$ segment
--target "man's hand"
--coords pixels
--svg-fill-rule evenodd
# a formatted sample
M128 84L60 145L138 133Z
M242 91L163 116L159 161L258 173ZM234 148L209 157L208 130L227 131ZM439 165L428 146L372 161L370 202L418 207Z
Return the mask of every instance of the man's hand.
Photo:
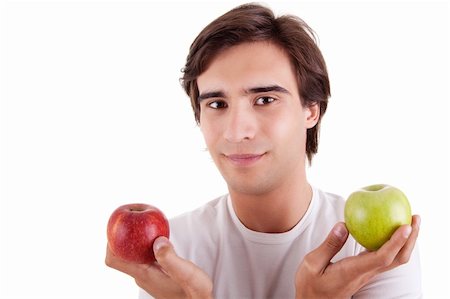
M132 276L135 280L138 286L143 289L155 298L212 298L212 283L207 274L191 262L178 257L168 239L164 237L160 237L155 240L153 248L157 262L153 264L133 264L125 261L114 255L108 245L105 261L106 265Z
M408 262L414 247L419 232L420 218L418 215L413 215L411 226L404 225L397 229L389 241L376 251L370 252L365 251L356 256L343 259L335 263L329 262L341 249L348 237L348 231L343 223L337 223L325 240L318 248L306 255L297 272L295 281L296 287L296 298L349 298L353 295L371 279L378 274L392 269L400 265Z

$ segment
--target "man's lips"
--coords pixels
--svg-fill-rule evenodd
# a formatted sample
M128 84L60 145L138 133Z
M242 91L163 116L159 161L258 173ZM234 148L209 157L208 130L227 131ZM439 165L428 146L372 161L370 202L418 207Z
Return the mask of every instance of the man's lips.
M226 158L231 162L236 165L241 166L248 166L253 164L263 157L266 154L264 153L260 154L233 154L225 155Z

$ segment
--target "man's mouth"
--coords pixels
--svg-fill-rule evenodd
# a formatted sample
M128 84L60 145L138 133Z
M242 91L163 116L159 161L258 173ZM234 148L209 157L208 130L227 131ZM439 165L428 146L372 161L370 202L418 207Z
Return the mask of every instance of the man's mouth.
M226 158L233 164L237 166L250 166L252 165L261 159L266 153L261 153L263 154L233 154L225 155Z

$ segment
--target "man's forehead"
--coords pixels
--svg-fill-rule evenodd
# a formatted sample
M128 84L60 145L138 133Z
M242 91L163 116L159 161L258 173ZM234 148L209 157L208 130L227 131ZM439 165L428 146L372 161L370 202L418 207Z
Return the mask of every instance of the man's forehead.
M264 87L269 91L284 92L288 91L292 94L297 87L297 78L292 66L291 61L284 51L272 43L266 42L256 42L254 43L245 43L234 46L222 52L215 57L208 66L197 78L197 86L200 95L206 93L220 92L223 94L229 93L238 94L246 94L258 92L264 92ZM276 88L267 88L279 86Z

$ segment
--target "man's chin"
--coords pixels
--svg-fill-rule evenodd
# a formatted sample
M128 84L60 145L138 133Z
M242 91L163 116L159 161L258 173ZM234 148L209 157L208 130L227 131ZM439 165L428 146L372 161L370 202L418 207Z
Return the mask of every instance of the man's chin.
M238 193L248 195L258 196L269 193L272 188L270 184L265 180L259 180L261 179L253 180L249 179L248 177L246 178L239 179L239 177L233 177L232 179L226 180L230 193Z

